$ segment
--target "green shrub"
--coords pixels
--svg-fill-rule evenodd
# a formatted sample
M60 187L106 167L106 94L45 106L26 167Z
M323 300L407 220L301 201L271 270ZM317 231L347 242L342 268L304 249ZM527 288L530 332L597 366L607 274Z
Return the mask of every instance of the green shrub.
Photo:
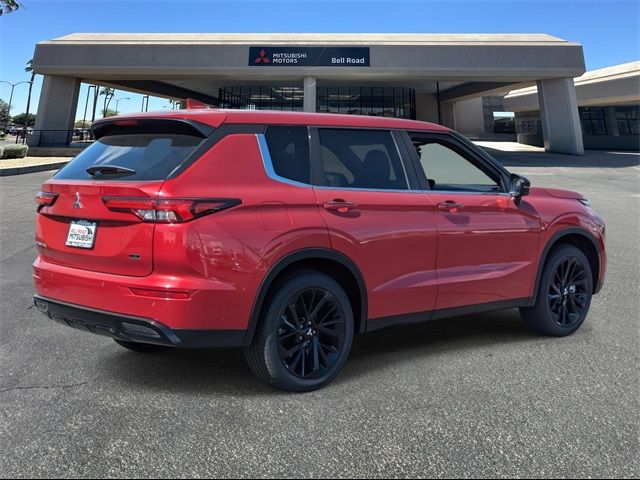
M4 145L2 156L0 158L5 159L18 158L22 158L26 157L28 150L28 145L10 144L8 145Z

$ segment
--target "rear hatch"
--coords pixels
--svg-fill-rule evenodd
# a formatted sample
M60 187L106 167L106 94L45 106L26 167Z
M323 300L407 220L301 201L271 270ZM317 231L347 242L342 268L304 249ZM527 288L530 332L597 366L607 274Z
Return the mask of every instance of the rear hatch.
M96 141L42 186L42 190L38 195L39 212L36 225L36 239L43 261L85 270L138 277L149 275L153 269L153 238L155 223L144 216L145 202L155 201L165 179L178 173L199 156L205 138L212 134L213 128L203 124L177 119L108 120L96 123L94 127ZM140 204L140 209L120 208L128 203Z

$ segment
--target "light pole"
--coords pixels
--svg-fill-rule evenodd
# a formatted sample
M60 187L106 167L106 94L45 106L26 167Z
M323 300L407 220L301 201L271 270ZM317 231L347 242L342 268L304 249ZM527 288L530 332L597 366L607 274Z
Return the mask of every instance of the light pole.
M86 120L88 105L90 92L93 87L94 91L97 87L96 85L89 85L87 89L87 94L84 111L82 127L83 132L84 134Z
M148 109L149 95L144 95L142 99L141 113L142 112L148 111Z
M11 85L11 90L10 99L8 104L8 108L7 117L5 120L5 124L4 127L3 132L5 132L7 128L9 119L12 100L14 90L15 86L19 85L23 83L33 83L30 81L24 81L18 82L14 84L7 81L0 81L0 83L5 83L9 85Z
M116 107L115 114L117 117L118 113L118 105L119 101L124 100L130 100L130 98L128 97L122 97L124 98L116 99Z

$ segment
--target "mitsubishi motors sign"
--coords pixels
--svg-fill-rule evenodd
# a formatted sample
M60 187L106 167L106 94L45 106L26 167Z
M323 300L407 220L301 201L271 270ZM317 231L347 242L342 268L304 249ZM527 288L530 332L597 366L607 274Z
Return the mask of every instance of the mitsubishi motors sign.
M305 67L312 66L335 67L370 67L369 47L289 47L266 47L249 47L249 66L265 66L274 67L283 66L294 67L298 66Z

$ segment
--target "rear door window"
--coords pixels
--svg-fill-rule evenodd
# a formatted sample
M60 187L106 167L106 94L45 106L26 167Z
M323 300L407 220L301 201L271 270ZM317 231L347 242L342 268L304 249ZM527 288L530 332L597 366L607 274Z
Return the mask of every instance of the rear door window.
M108 180L129 181L152 180L164 180L191 155L204 139L201 137L183 134L154 133L132 134L121 135L107 135L97 140L90 146L80 153L75 159L56 174L54 178L58 179L81 180ZM135 173L101 174L89 175L86 170L93 166L105 166L122 167L133 170Z
M319 129L320 154L323 172L328 186L337 187L388 190L409 190L408 180L391 131L379 130L341 129Z

